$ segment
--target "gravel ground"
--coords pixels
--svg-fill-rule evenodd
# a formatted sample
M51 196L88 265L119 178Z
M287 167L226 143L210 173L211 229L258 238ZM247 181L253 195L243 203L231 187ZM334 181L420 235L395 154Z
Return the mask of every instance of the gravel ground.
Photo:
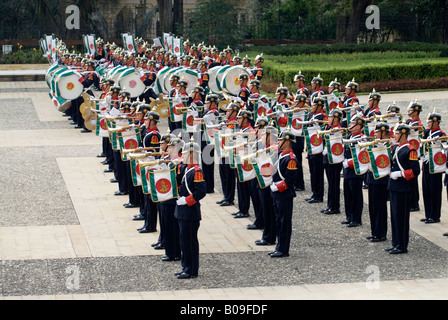
M391 242L371 243L364 238L371 233L366 205L364 206L363 225L357 228L347 228L339 223L344 219L344 214L328 216L318 213L326 204L309 204L304 201L310 194L308 170L304 169L307 191L298 193L294 205L293 228L290 258L272 259L264 252L201 254L199 275L197 279L181 281L175 279L173 273L180 270L180 262L161 262L159 256L151 256L38 260L25 260L3 261L0 274L0 294L4 296L141 291L236 287L289 285L329 283L365 282L371 273L367 271L373 266L378 268L380 280L398 280L448 277L448 252L411 231L409 253L404 255L390 255L383 250ZM54 158L73 156L73 150L61 146L56 148L1 148L0 159L0 180L2 184L0 202L0 225L14 226L19 225L56 225L79 224ZM55 123L40 124L29 100L12 101L0 100L0 108L5 111L7 116L0 119L1 129L13 128L18 122L12 118L13 113L4 108L14 102L31 117L30 128L57 127ZM426 118L427 111L437 107L443 118L448 117L448 110L440 108L447 101L437 100L424 101L425 110L422 119ZM74 291L67 289L67 283L73 267L79 271L79 288ZM98 147L77 147L76 156L97 156ZM217 165L215 165L215 188L218 193L221 189ZM23 156L21 160L25 165L18 169L15 155L19 152ZM398 102L399 107L405 108L409 102ZM32 174L34 183L25 182ZM39 163L39 170L32 169L35 163ZM47 181L42 188L42 181Z

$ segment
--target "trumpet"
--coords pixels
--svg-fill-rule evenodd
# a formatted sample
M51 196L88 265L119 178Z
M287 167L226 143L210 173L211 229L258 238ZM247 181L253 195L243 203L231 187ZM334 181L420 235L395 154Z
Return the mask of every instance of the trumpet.
M254 132L237 132L239 133L222 134L221 135L222 138L227 138L239 136L254 136L257 134Z
M358 144L362 141L366 140L370 140L374 138L372 137L360 137L362 138L350 139L342 139L342 143L345 145L351 144L354 143L358 143Z
M441 141L446 140L448 139L448 136L443 136L439 137L426 139L419 139L421 144L425 144L437 141Z
M391 139L379 139L381 140L376 140L368 142L362 143L363 142L358 142L358 146L361 148L366 148L366 147L375 145L379 143L384 143L388 142L391 143Z
M395 113L391 114L377 115L374 115L374 119L382 119L391 117L400 116L400 117L403 116L399 113Z
M176 164L174 160L157 160L144 162L139 160L139 167L142 168L148 166L153 166L161 164L167 164L172 163Z
M123 153L135 153L147 151L155 151L155 148L153 147L147 147L145 148L128 149L122 149Z
M342 127L340 128L334 128L327 130L322 131L320 130L317 131L317 134L320 135L330 134L336 132L340 132L341 130L344 131L348 131L348 129L346 128L342 128Z
M114 128L108 128L108 131L111 132L117 132L130 129L132 128L136 128L136 125L127 125L129 126L125 126Z
M244 147L248 145L252 145L258 143L258 141L255 141L251 142L245 142L237 145L231 146L224 146L224 150L226 151L230 151L238 148Z
M345 111L351 110L354 109L363 108L366 106L362 105L354 105L350 107L340 108L335 108L336 110Z
M276 146L271 146L257 151L254 153L244 157L241 157L241 160L244 161L249 160L257 156L262 153L263 153L272 149L276 149L278 147Z

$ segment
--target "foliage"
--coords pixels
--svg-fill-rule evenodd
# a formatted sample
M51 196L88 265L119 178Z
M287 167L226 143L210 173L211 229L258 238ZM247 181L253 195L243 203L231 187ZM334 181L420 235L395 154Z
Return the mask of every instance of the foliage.
M194 43L198 43L203 42L207 45L214 45L219 48L224 48L228 45L233 46L241 42L242 38L242 34L238 22L238 16L239 8L236 2L224 0L198 0L195 8L190 11L186 16L186 24L183 29L183 35L184 39L188 39Z
M0 64L47 64L48 60L41 55L41 50L37 48L32 48L34 49L30 49L22 50L20 49L9 54L0 54Z

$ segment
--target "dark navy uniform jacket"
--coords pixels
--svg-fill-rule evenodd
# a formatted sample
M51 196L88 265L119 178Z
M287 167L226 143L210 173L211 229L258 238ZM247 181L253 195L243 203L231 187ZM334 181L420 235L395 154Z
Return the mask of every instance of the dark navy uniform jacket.
M278 157L277 167L275 172L273 176L273 184L274 182L279 190L275 192L271 192L273 199L291 198L296 197L296 192L295 194L294 188L297 178L297 161L295 155L291 150L284 152L279 152Z
M392 163L391 172L398 171L404 171L404 177L400 177L396 180L390 179L389 182L389 191L409 192L411 191L410 180L416 178L420 173L420 169L418 160L417 155L417 151L408 143L401 145L395 144L397 145L392 146Z
M199 201L206 196L206 183L203 177L202 171L198 165L191 165L181 164L178 169L179 171L177 176L179 188L179 197L185 197L187 204L185 205L177 206L175 214L176 218L180 220L195 221L199 221L202 219Z
M159 142L161 138L161 136L160 132L156 126L155 128L149 129L147 129L146 133L142 140L143 140L143 145L146 149L148 147L159 148L160 146Z

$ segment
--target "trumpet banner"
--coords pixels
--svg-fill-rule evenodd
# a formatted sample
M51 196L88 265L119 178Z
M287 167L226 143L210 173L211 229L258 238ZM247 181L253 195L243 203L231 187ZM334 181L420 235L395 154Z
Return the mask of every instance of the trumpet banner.
M370 163L370 159L368 151L364 148L359 148L358 144L357 143L354 147L350 147L351 152L354 166L355 173L358 175L362 175L366 173L369 168Z
M183 114L182 109L177 109L179 108L183 108L187 107L186 102L186 100L184 100L178 96L178 94L176 94L176 96L172 99L170 99L169 104L169 110L170 118L171 122L182 122L183 120Z
M214 138L216 134L217 129L215 128L207 128L207 124L206 126L205 124L204 137L206 141L207 145L214 144L215 138Z
M184 112L182 115L182 129L186 132L191 133L200 132L201 130L201 121L199 120L195 120L198 115L197 111L190 111L188 112Z
M369 137L373 137L374 136L374 132L376 124L376 122L374 121L369 121L371 122L367 122L364 128L364 134Z
M132 181L134 186L140 186L142 185L142 181L139 163L138 164L138 159L131 159L130 162L131 171Z
M430 174L443 173L446 169L446 165L447 157L445 152L441 145L430 145L432 146L428 146L429 160L429 170Z
M95 38L95 35L83 35L83 41L85 52L89 57L96 55L97 50Z
M273 182L273 174L275 173L275 169L273 156L268 154L266 155L261 155L256 158L253 164L254 171L260 187L262 189L270 186Z
M290 128L291 132L296 136L302 136L303 132L303 125L298 122L306 121L306 120L308 116L308 112L304 110L303 111L295 112L291 114Z
M253 165L248 161L250 160L241 160L237 153L236 156L236 167L239 181L242 182L248 181L253 179L256 178L256 174Z
M318 129L319 131L320 127L306 127L306 126L303 128L304 132L306 145L307 153L313 155L311 154L315 154L322 153L323 149L323 141L322 136L318 134Z
M118 131L117 133L121 154L122 160L125 161L131 160L130 159L129 155L124 153L123 150L130 150L138 148L142 141L141 140L141 136L140 129L138 128L132 128L122 131Z
M385 177L389 175L391 171L391 161L392 157L391 152L391 147L377 147L369 146L368 151L370 160L371 168L374 179L379 179Z
M343 162L345 158L344 151L344 146L342 142L343 137L342 133L335 133L333 134L329 134L326 139L325 142L325 146L327 149L327 156L330 164L334 164L341 163Z
M178 198L178 192L176 176L176 167L174 166L173 168L169 168L156 170L148 170L146 173L149 184L149 189L152 201L157 202L166 201L171 199Z
M225 133L230 133L233 131L231 130L217 130L214 135L214 137L215 149L218 157L220 158L229 157L229 151L227 151L223 148L226 146L226 140L227 138L220 136Z

